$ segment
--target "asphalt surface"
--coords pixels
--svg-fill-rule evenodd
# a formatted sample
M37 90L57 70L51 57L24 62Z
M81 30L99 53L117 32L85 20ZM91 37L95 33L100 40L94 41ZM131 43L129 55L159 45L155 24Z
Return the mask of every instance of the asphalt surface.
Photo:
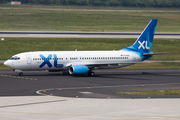
M65 97L69 97L76 98L74 97L83 98L140 98L149 98L147 97L156 98L180 98L180 95L120 95L115 92L128 91L140 91L153 90L176 89L180 89L180 70L125 70L111 69L109 70L98 70L94 71L97 75L94 77L89 77L84 75L78 76L72 76L67 74L57 73L50 73L43 71L39 72L35 71L30 71L24 72L24 76L21 77L17 75L19 74L9 70L0 70L0 96L31 96L48 95Z
M0 31L0 37L41 37L48 38L46 37L53 38L138 38L141 33L139 32L67 32L60 32L42 31ZM180 33L155 33L154 39L155 38L169 38L180 39Z

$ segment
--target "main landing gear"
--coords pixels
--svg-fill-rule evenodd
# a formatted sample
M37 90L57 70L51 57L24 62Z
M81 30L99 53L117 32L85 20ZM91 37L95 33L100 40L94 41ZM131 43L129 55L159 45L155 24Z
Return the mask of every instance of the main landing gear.
M21 72L20 71L19 76L23 76L23 72Z
M88 76L95 76L95 73L93 71L89 71L88 74Z

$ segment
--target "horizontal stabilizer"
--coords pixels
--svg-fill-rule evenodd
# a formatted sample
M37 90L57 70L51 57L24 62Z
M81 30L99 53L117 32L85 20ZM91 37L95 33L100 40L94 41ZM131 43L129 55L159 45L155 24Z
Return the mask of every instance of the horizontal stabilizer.
M156 53L144 53L143 55L145 56L150 55L154 55L165 54L174 53L178 53L176 51L174 52L168 52Z

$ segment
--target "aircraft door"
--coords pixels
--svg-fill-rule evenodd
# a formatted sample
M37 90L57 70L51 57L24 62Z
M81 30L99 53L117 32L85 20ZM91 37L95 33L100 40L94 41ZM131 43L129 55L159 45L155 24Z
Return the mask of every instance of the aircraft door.
M32 60L31 59L31 55L29 54L26 55L27 60L27 64L31 64Z
M78 62L78 57L76 55L75 59L75 62Z
M82 62L82 57L79 56L75 58L75 62Z

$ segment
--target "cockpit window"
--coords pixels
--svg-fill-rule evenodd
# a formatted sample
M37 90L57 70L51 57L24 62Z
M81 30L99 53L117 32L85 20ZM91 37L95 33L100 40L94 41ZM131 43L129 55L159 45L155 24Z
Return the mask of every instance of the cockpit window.
M16 56L14 56L9 59L11 60L20 60L20 57Z

